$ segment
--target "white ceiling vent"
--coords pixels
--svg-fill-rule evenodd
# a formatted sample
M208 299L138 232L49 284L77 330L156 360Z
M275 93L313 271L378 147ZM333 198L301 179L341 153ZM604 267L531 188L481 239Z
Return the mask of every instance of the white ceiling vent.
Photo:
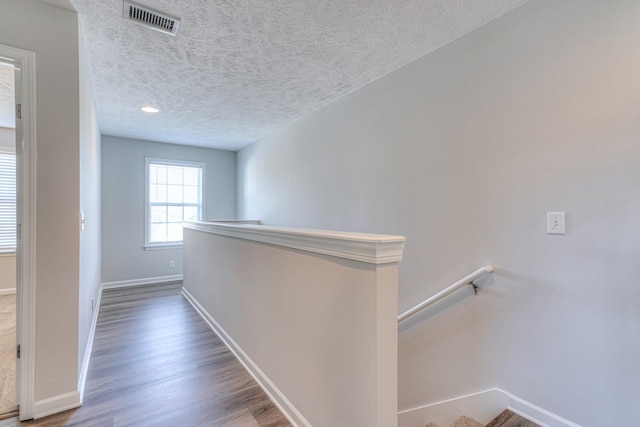
M176 34L178 27L180 23L180 19L139 4L126 0L124 0L124 18L135 22L158 31L172 35Z

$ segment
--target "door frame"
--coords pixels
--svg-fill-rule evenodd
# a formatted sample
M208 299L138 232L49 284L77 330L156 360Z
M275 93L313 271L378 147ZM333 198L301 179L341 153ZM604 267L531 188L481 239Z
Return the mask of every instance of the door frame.
M17 215L18 235L16 251L16 311L17 315L16 340L20 348L20 357L17 361L17 375L16 379L17 399L19 406L19 420L33 419L35 396L36 296L36 205L37 166L36 147L37 138L36 115L36 56L33 52L0 44L0 58L14 63L20 70L15 81L16 104L21 104L21 118L16 117Z

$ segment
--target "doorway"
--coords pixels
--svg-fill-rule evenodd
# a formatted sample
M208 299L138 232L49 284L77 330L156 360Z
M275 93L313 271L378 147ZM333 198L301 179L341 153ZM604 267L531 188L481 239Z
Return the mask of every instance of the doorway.
M16 259L17 215L16 208L17 204L16 183L16 133L15 94L16 90L15 79L17 70L14 64L0 60L0 419L13 416L18 414L16 379L17 368L16 361L17 332L16 273L17 268Z
M7 145L6 149L0 144L0 264L5 257L8 264L15 263L12 276L8 271L5 283L0 284L3 294L13 296L13 312L6 317L15 321L13 328L8 328L14 335L15 339L0 337L0 341L7 342L8 351L13 362L14 387L8 387L7 394L12 398L13 410L19 410L19 420L33 419L35 395L35 288L36 266L36 158L35 154L36 136L36 78L35 53L21 49L0 45L0 66L7 82L13 74L13 98L10 94L0 95L0 102L7 97L5 117L12 117L12 123L2 122ZM3 162L13 166L7 166L8 172L3 176L2 167ZM12 203L7 196L12 191L14 195ZM3 232L3 220L7 231ZM14 288L6 288L12 282Z

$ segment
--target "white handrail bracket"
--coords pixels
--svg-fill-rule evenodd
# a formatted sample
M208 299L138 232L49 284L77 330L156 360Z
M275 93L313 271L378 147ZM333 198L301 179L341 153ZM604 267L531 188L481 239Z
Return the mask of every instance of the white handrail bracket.
M441 291L398 316L398 323L402 322L422 311L437 301L445 297L464 286L471 286L474 288L474 292L477 296L478 285L474 281L483 276L494 272L493 266L489 265L481 268L468 275Z

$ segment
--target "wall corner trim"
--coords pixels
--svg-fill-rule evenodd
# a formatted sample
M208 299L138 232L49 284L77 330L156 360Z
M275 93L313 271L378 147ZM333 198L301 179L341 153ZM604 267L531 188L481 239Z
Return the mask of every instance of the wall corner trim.
M183 288L182 293L203 319L220 338L245 368L294 427L311 427L311 425L278 388L241 348L185 288Z
M184 223L183 227L198 231L280 246L373 264L381 264L396 263L402 261L405 240L404 236L385 235L347 232L279 227L242 223L193 221Z
M76 390L71 392L66 393L41 400L35 402L33 407L34 413L33 418L37 419L61 412L81 406L80 392Z

